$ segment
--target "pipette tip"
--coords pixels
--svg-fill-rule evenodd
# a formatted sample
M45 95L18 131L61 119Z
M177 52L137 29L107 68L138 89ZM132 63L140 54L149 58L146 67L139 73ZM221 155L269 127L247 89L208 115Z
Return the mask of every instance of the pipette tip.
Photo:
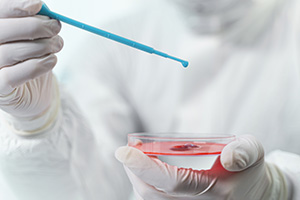
M188 67L189 63L186 61L182 61L181 63L183 67L186 67L184 68Z

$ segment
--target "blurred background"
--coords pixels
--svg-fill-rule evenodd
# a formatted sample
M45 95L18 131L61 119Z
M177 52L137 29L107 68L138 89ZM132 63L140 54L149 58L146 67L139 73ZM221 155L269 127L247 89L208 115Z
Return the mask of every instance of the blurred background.
M108 1L102 0L45 0L44 1L52 11L56 12L63 15L87 24L97 27L101 29L101 24L104 24L111 20L128 12L134 8L138 4L139 0L110 0ZM77 48L76 43L84 41L84 38L89 37L90 33L69 25L62 22L62 29L60 35L64 40L64 47L61 52L57 54L58 59L58 63L53 71L62 82L61 72L63 69L74 55L80 55L80 51L85 51Z

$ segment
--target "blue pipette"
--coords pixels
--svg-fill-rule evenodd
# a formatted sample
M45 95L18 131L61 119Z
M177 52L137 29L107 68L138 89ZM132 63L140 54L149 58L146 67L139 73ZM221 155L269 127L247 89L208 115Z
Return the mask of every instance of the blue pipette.
M105 31L91 26L77 21L51 11L44 2L42 6L42 7L38 14L47 16L53 19L57 19L58 20L77 27L82 29L96 34L115 41L124 44L151 54L154 54L167 58L180 62L184 67L188 67L188 62L178 58L171 56L167 54L154 49L154 48L150 47L134 41L125 38Z

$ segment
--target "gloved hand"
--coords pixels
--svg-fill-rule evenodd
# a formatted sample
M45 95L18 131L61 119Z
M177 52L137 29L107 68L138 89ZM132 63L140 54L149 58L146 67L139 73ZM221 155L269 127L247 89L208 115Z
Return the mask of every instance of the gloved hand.
M241 200L287 200L289 195L288 180L284 174L275 166L264 161L264 151L262 146L253 136L243 136L232 142L226 146L210 170L195 170L175 167L162 162L158 159L153 157L149 157L133 147L120 147L116 152L116 158L123 164L135 191L136 199L141 200L220 200L224 199Z
M58 91L55 80L51 72L52 68L56 65L57 59L54 53L59 52L63 45L63 40L57 35L61 29L61 25L58 21L50 19L44 16L35 16L41 8L42 4L41 0L1 0L0 3L0 95L0 107L3 120L11 127L21 134L29 134L36 133L50 124L54 117L58 104Z

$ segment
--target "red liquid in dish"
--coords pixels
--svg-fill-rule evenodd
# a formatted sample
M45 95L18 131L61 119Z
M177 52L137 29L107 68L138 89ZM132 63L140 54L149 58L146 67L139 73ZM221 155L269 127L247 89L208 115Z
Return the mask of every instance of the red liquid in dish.
M173 142L159 142L143 143L133 146L134 147L142 151L146 154L151 155L156 155L158 156L163 155L184 156L188 156L209 155L216 155L221 154L222 149L227 145L225 144L217 143L199 142L175 141Z

